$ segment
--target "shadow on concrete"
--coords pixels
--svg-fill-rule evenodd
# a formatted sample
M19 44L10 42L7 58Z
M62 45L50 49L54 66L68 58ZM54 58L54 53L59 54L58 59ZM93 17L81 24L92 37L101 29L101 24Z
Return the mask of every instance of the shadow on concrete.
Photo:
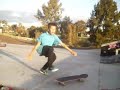
M41 73L34 74L32 75L32 79L29 80L24 82L21 86L22 87L27 88L27 90L71 90L73 89L70 89L70 86L69 89L64 88L64 89L59 85L58 84L55 80L60 77L68 76L72 74L71 71L72 67L71 67L68 65L65 66L66 63L70 61L69 60L73 57L67 57L69 58L65 58L65 59L60 61L55 64L60 70L56 72L52 72L48 71L48 75L47 76L45 75L39 74ZM78 85L80 83L75 82L77 83L72 83L69 85L76 84ZM75 75L77 74L73 72L73 75ZM80 87L77 87L78 89L75 90L79 90L79 88ZM80 74L82 73L78 72L77 75L79 73ZM65 60L67 61L64 61ZM81 66L82 68L82 65Z
M36 72L38 72L40 71L35 69L23 62L18 58L10 54L5 52L2 50L0 50L0 53L6 56L19 63L32 70Z

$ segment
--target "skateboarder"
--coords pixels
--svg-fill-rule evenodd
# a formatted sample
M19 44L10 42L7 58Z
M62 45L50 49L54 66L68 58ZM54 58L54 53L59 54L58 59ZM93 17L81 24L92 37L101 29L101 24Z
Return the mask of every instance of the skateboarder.
M56 45L60 45L62 46L69 51L72 55L77 56L77 53L72 50L60 40L56 34L55 34L57 27L56 23L49 23L48 26L48 31L44 33L41 34L37 39L37 43L29 54L28 57L29 60L31 60L34 52L35 52L36 49L38 53L41 57L42 56L48 57L48 60L46 64L40 69L40 73L45 74L47 74L47 70L51 70L53 72L57 71L58 69L53 66L53 62L56 60L56 56L54 52L53 46Z

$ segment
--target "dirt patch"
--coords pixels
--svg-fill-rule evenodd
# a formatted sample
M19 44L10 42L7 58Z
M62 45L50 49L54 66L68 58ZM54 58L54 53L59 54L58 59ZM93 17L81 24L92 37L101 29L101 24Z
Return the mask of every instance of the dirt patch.
M12 38L8 36L0 35L0 42L5 43L15 44L28 45L34 45L32 44L34 43L30 42L24 40L20 40L13 38Z

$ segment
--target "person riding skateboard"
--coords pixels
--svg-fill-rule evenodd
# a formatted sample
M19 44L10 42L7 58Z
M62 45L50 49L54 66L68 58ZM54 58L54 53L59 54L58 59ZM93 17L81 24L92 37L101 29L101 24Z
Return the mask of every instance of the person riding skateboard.
M51 70L53 72L57 71L58 69L53 66L53 63L56 59L56 55L55 55L53 46L56 45L60 45L69 51L73 56L77 56L77 53L72 50L65 44L61 41L55 33L56 33L57 25L56 23L48 23L48 31L44 33L41 34L36 40L37 40L37 44L33 47L32 51L29 53L28 58L30 60L32 60L33 52L34 54L35 50L37 51L40 56L44 56L48 58L48 60L44 66L40 69L40 73L45 74L47 74L47 70Z

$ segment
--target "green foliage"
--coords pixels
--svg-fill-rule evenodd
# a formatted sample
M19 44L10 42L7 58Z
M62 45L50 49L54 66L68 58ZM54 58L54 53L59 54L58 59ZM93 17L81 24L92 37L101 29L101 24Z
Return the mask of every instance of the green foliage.
M87 35L86 32L86 23L82 20L75 22L75 24L74 24L76 27L76 31L78 35L78 37L85 37Z
M65 28L62 28L66 30L65 31L61 33L64 35L62 35L63 37L62 36L63 42L64 42L70 46L72 46L72 47L78 44L78 38L77 34L76 27L74 24L70 23L69 22Z
M60 27L61 37L62 38L64 42L68 42L66 41L68 33L68 29L67 28L70 23L72 23L72 19L71 21L70 17L67 16L66 15L60 23Z
M61 8L62 4L58 2L60 1L58 0L49 0L49 1L46 6L44 3L42 7L43 13L43 15L40 10L38 10L36 17L37 18L42 21L43 25L47 25L47 23L52 22L59 22L61 17L62 11L64 9Z
M14 23L11 27L12 31L15 33L17 30L17 25L15 24Z
M47 27L45 26L39 27L31 26L31 27L27 29L28 33L28 37L33 38L37 38L39 35L47 30Z
M82 20L75 22L76 28L78 33L79 32L84 32L86 28L86 23Z
M99 44L108 42L109 41L119 40L120 38L118 34L115 34L120 32L120 29L117 28L120 26L119 20L120 22L120 12L118 12L117 7L117 5L115 1L111 0L100 0L97 5L94 6L94 10L92 12L90 19L88 21L88 26L90 29L90 40L91 42Z
M18 35L19 36L26 37L27 35L27 33L24 26L20 23L19 24L17 28L17 31L16 31Z
M11 32L11 34L15 36L27 37L27 32L24 26L20 23L18 24L20 25L13 24L11 27L12 34Z
M4 33L9 31L9 26L7 21L5 20L0 20L0 25L2 29L3 34Z
M35 31L36 27L35 26L31 26L31 27L27 29L28 33L28 37L31 38L35 38Z
M86 39L82 39L82 40L78 42L79 47L88 47L92 44Z
M61 25L60 29L61 33L61 37L64 43L65 43L72 47L79 47L80 45L79 41L80 43L80 36L79 38L78 33L86 34L84 33L86 33L85 29L86 31L86 23L84 21L80 20L76 21L78 22L72 23L72 19L71 21L70 17L66 16L63 18L63 21L61 21Z

